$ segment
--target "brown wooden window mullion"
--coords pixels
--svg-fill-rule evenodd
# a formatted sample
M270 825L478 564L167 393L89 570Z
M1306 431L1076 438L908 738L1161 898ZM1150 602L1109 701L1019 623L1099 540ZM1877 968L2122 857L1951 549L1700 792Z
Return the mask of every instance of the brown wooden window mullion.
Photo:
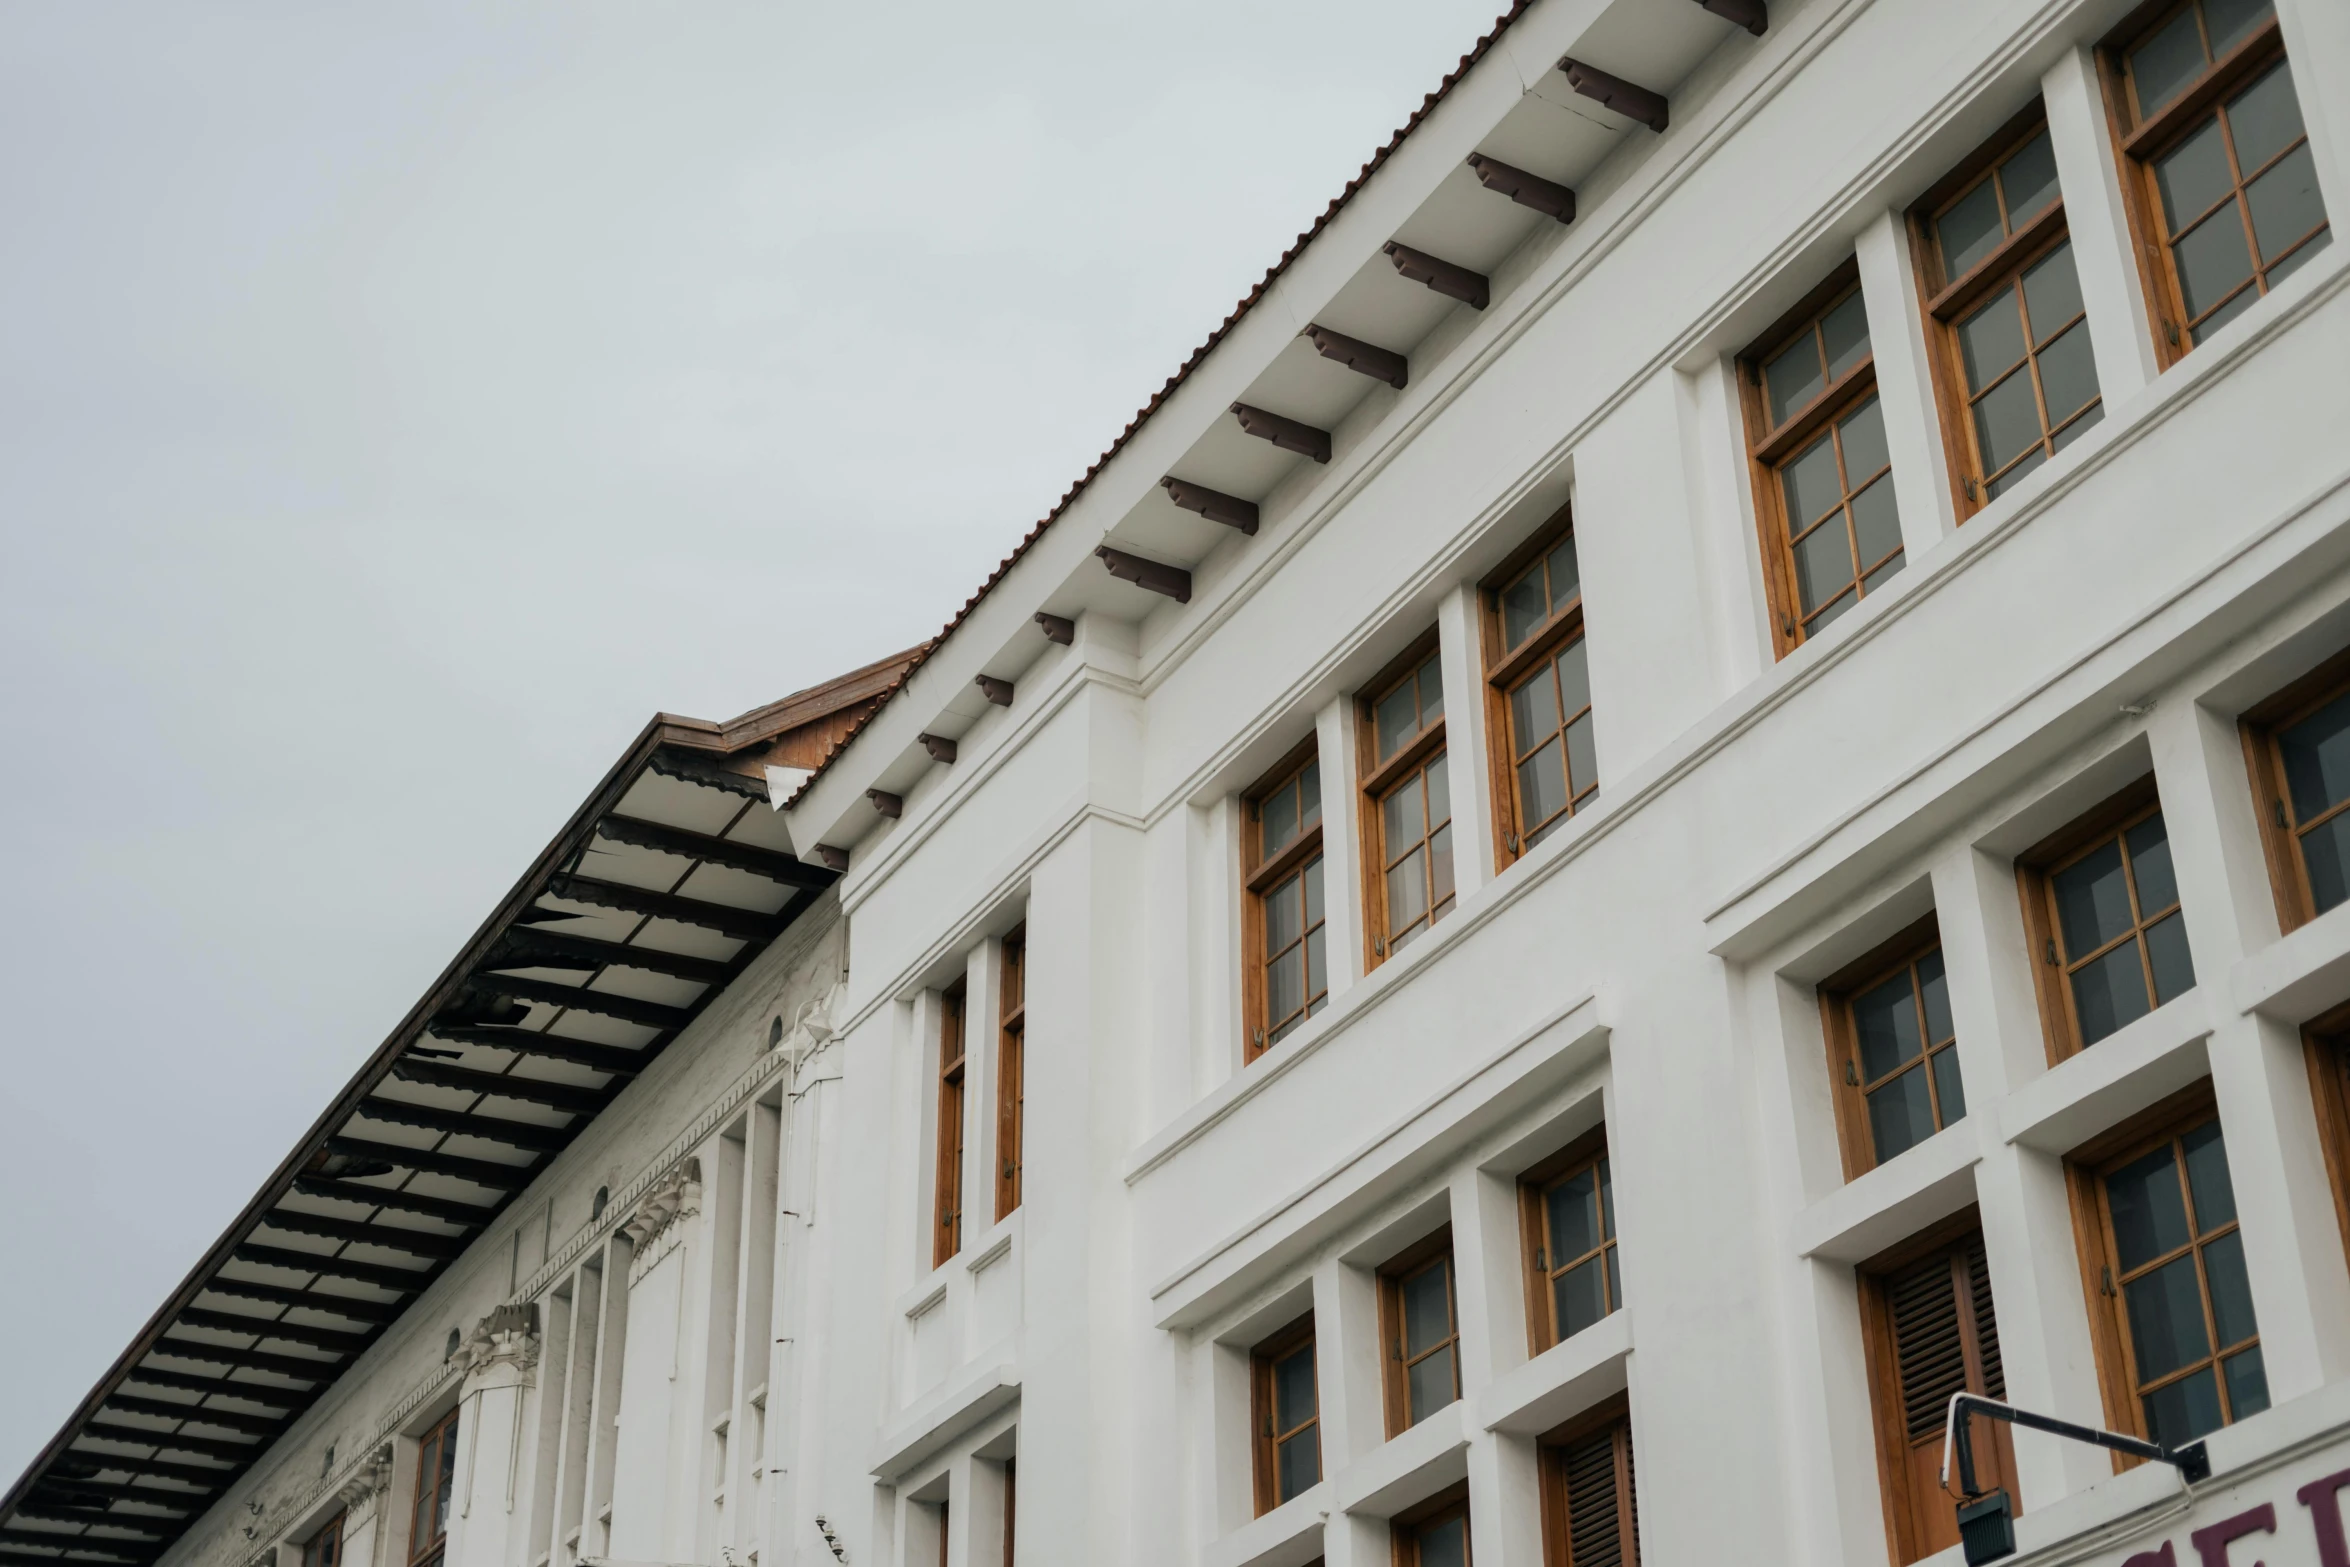
M1594 717L1576 543L1568 512L1563 511L1480 584L1496 864L1505 868L1591 803L1598 789Z
M1623 1297L1610 1168L1604 1131L1577 1140L1524 1174L1519 1183L1522 1242L1525 1254L1530 1353L1539 1354L1622 1307Z
M1260 1515L1292 1499L1321 1480L1318 1393L1314 1324L1311 1313L1265 1340L1251 1352L1251 1440L1256 1508Z
M965 991L960 982L941 995L939 1058L935 1103L937 1122L934 1206L933 1267L942 1265L960 1252L962 1239L965 1078Z
M995 1217L1000 1221L1020 1206L1024 1151L1025 927L1010 932L1002 941L997 1076L997 1124Z
M1244 1060L1252 1061L1318 1012L1328 1001L1327 905L1323 880L1321 778L1315 746L1310 739L1243 797L1242 863L1242 920Z

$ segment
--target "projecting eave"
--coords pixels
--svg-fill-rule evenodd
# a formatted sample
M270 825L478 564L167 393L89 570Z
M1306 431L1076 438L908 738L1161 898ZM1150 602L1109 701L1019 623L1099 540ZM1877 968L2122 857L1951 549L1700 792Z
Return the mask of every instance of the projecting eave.
M1726 12L1767 27L1761 5L1739 0L1534 0L1509 10L1415 114L925 649L901 684L787 802L786 817L803 857L827 865L849 860L940 762L924 736L958 740L988 713L981 677L1017 688L1053 647L1038 614L1070 621L1092 613L1141 624L1144 660L1263 565L1270 543L1326 507L1361 470L1348 456L1431 409L1508 316L1509 293L1579 237L1577 207L1603 205L1647 146L1672 135L1671 98L1716 51L1759 46Z
M320 1116L0 1502L0 1567L150 1567L768 945L821 898L834 877L799 860L768 797L765 769L776 760L812 764L899 676L911 655L903 654L723 724L663 714L651 721L427 991Z

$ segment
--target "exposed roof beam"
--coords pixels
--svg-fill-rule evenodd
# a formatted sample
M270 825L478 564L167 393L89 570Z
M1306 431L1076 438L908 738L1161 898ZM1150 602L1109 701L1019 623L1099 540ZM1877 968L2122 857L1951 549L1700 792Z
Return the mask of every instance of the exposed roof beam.
M514 1027L434 1023L430 1032L448 1040L563 1061L620 1077L634 1077L655 1059L654 1047L637 1050L572 1039L550 1033Z
M1270 443L1281 449L1306 456L1319 463L1329 463L1331 456L1331 437L1329 432L1244 403L1234 402L1230 409L1244 432Z
M662 747L651 752L647 765L654 772L682 781L721 790L764 802L769 796L764 782L715 763Z
M343 1368L340 1362L325 1362L186 1339L166 1334L154 1347L153 1353L203 1362L240 1366L321 1384L331 1381Z
M105 1504L76 1506L69 1502L36 1500L21 1503L14 1510L14 1516L39 1518L133 1532L138 1537L124 1542L132 1545L161 1544L166 1537L159 1531L179 1521L172 1519L142 1518L135 1514L113 1514Z
M375 1324L387 1323L397 1317L404 1308L406 1302L384 1302L361 1300L325 1292L290 1288L253 1281L216 1276L206 1287L218 1293L290 1307L338 1314L350 1320Z
M665 1031L679 1028L692 1019L691 1010L616 994L546 981L496 973L477 973L467 978L468 987L519 1000L581 1010Z
M596 1089L482 1071L408 1055L393 1064L393 1075L404 1080L455 1091L494 1095L542 1105L569 1113L594 1115L606 1104L607 1095Z
M267 1450L267 1443L195 1436L186 1436L94 1419L82 1426L82 1434L94 1440L191 1452L241 1461L252 1459Z
M107 1398L105 1407L126 1412L212 1425L262 1436L275 1435L286 1423L286 1417L273 1418L129 1395L118 1392Z
M1251 536L1257 532L1260 522L1260 509L1257 504L1170 475L1159 481L1175 505Z
M495 1205L472 1204L419 1193L318 1176L296 1175L293 1183L296 1189L312 1196L365 1204L419 1214L462 1225L480 1227L496 1216L498 1209Z
M903 816L904 803L901 795L878 789L867 789L866 798L878 814L891 819L899 819Z
M989 704L1009 709L1013 704L1016 689L1013 682L982 674L975 677L975 684Z
M208 1505L217 1488L205 1491L144 1486L123 1482L104 1482L62 1477L54 1474L44 1474L36 1483L41 1489L57 1494L102 1498L181 1509L191 1512L199 1511Z
M1400 389L1408 384L1408 362L1405 356L1313 323L1303 333L1321 356L1352 370Z
M814 851L826 867L836 872L846 872L850 863L850 854L848 850L834 845L820 843L816 845Z
M764 942L779 934L786 921L780 917L573 874L556 874L550 878L546 893L571 901L684 923L740 939Z
M1766 32L1768 24L1767 0L1696 0L1703 8L1759 36Z
M1573 91L1661 134L1669 123L1668 102L1664 96L1569 57L1560 61L1559 68L1566 74Z
M956 741L950 738L923 732L918 738L933 760L942 764L951 765L956 761L958 753ZM1039 621L1049 618L1039 615ZM1048 637L1052 634L1048 628Z
M371 1141L340 1134L329 1134L329 1148L389 1162L415 1171L447 1174L492 1189L514 1191L528 1185L535 1174L536 1165L512 1166L489 1161ZM452 1238L453 1244L460 1250L466 1238Z
M359 1113L374 1120L468 1136L528 1151L557 1152L571 1142L572 1134L568 1129L512 1120L507 1118L410 1103L377 1095L361 1101Z
M248 1241L234 1249L233 1257L255 1264L354 1279L405 1292L418 1292L431 1282L433 1275L429 1270L403 1268L362 1260L340 1258ZM267 1399L275 1394L292 1401L295 1397L290 1390L257 1387L250 1396ZM157 1374L141 1369L132 1375L152 1378Z
M352 1221L281 1208L271 1210L262 1221L265 1225L329 1239L359 1243L401 1251L421 1257L442 1258L455 1256L469 1243L470 1237L442 1235L368 1222ZM324 1258L317 1266L326 1268Z
M1485 310L1490 298L1490 281L1485 275L1391 240L1382 248L1399 274L1436 292L1468 304L1474 309Z
M528 927L519 927L508 933L506 952L500 954L498 962L511 960L512 966L531 966L535 955L576 958L597 965L618 965L709 985L722 985L734 978L735 968L730 963Z
M1466 161L1485 188L1504 195L1516 203L1551 217L1562 224L1572 223L1576 211L1575 194L1572 189L1482 154L1472 154Z
M1075 629L1074 620L1044 612L1037 612L1032 618L1049 642L1064 646L1074 645Z
M290 1411L300 1406L305 1396L293 1390L221 1378L202 1377L141 1364L124 1373L127 1380L212 1396L232 1397L275 1406L282 1411Z
M94 1474L103 1469L177 1480L216 1489L224 1487L236 1478L239 1471L228 1468L215 1468L155 1459L140 1459L70 1449L53 1461L49 1472L51 1476Z
M199 1307L186 1307L178 1317L183 1326L210 1331L243 1334L300 1343L350 1356L365 1348L374 1336L371 1332L352 1332Z
M60 1532L0 1528L0 1562L30 1564L47 1567L78 1563L117 1562L143 1565L159 1558L163 1547L147 1547L140 1542L64 1534ZM46 1547L78 1553L61 1557L36 1554L27 1547Z
M1188 603L1191 596L1192 582L1190 571L1104 545L1096 548L1095 553L1112 576L1168 597L1180 603Z
M818 891L830 885L830 877L785 853L672 826L614 814L597 822L599 835L631 846L701 860L756 875L795 888Z

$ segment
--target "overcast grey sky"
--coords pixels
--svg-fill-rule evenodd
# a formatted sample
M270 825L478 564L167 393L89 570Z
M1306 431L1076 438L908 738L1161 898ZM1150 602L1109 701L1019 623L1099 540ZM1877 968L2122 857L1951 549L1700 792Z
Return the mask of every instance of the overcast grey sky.
M1014 4L280 3L6 0L0 12L0 787L11 835L0 964L0 1484L5 1487L656 708L722 718L929 636L1484 30L1500 0L1017 0Z

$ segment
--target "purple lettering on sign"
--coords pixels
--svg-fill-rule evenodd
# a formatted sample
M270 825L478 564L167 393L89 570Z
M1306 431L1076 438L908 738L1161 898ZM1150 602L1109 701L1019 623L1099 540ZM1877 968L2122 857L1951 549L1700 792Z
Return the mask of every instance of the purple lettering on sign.
M2318 1545L2321 1567L2350 1567L2350 1542L2345 1541L2345 1528L2338 1495L2339 1491L2350 1484L2350 1469L2344 1469L2304 1485L2295 1492L2298 1501L2310 1511Z
M2233 1541L2251 1533L2275 1531L2275 1511L2272 1503L2263 1504L2191 1533L2190 1539L2199 1556L2202 1567L2231 1567L2226 1548ZM2263 1567L2256 1559L2251 1564L2236 1564L2236 1567Z
M2166 1541L2158 1549L2139 1552L2126 1559L2120 1567L2176 1567L2175 1552L2170 1542Z

